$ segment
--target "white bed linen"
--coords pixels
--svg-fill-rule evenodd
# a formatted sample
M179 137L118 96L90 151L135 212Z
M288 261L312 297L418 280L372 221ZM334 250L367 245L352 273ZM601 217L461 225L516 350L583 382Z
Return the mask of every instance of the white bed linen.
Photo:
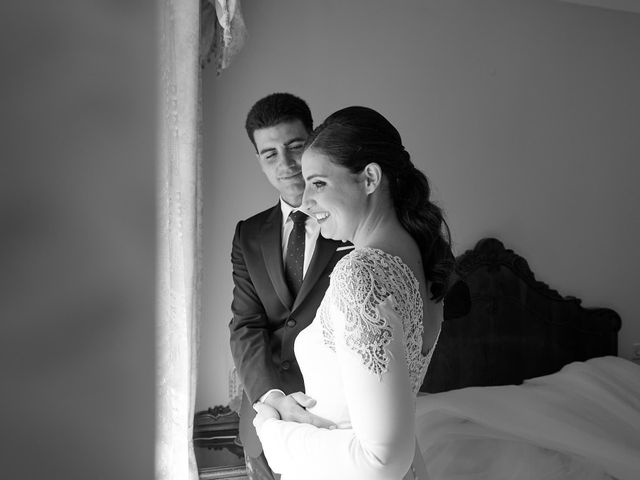
M439 480L525 479L550 480L616 478L622 480L640 480L640 366L618 357L602 357L567 365L558 373L529 380L520 386L474 387L418 397L416 411L416 431L430 479Z

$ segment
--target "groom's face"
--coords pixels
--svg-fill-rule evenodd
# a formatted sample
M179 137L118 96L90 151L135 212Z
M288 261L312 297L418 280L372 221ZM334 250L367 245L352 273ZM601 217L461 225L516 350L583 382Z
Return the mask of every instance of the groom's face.
M269 181L279 192L282 198L290 205L296 207L300 206L305 185L301 172L301 157L304 144L309 134L300 120L295 120L288 122L284 122L271 127L255 130L253 135L256 147L258 160L263 171Z

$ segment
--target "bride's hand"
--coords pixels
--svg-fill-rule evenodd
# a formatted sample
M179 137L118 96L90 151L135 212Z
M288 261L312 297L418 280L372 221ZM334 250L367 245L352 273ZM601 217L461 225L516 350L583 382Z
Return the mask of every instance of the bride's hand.
M269 418L280 419L280 415L276 409L265 403L256 403L253 408L257 413L253 420L253 424L257 431L259 430L263 423Z

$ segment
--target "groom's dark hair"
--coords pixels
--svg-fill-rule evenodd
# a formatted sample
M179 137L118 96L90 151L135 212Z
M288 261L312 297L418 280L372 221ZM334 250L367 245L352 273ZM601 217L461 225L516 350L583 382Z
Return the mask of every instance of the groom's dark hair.
M280 123L300 120L309 133L313 130L313 124L311 112L306 102L300 98L288 93L273 93L257 101L250 110L246 118L245 127L250 140L255 147L254 131L260 129L272 127Z

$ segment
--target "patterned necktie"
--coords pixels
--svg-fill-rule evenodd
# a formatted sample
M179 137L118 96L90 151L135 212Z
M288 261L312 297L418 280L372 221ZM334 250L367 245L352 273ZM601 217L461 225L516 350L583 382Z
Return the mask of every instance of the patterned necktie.
M305 245L305 223L308 218L306 214L300 211L292 211L289 216L293 222L293 227L288 240L285 264L285 279L294 298L296 297L300 289L303 279L303 269Z

